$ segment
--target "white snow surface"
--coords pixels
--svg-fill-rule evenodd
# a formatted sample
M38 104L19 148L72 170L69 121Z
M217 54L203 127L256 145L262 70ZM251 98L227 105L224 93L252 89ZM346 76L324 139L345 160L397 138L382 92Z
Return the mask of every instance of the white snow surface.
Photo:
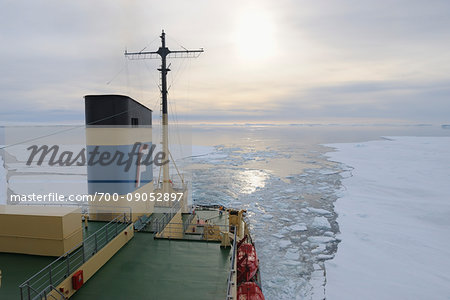
M341 234L337 237L343 241L339 245L335 258L325 262L327 275L326 299L450 299L450 137L390 137L389 140L376 141L353 144L338 144L326 145L338 149L328 154L331 160L341 162L354 168L351 176L343 180L344 189L335 204Z

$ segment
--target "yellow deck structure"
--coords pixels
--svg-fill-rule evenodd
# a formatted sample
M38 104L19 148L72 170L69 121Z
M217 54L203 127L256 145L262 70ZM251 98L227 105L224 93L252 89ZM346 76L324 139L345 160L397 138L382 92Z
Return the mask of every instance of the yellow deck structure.
M60 256L82 242L83 237L82 233L81 214L81 209L72 207L29 206L15 205L0 205L0 252L19 253L26 254L50 256Z
M182 217L181 212L178 212L166 226L162 232L157 234L156 235L157 238L162 238L162 237L170 239L183 239L184 236L183 225Z

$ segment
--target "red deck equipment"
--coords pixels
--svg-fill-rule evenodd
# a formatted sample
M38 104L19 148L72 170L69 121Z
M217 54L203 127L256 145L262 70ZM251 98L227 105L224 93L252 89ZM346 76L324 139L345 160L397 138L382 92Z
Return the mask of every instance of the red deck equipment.
M259 263L254 246L252 244L242 243L238 249L238 254L237 258L238 258L237 264L238 274L237 283L250 281L254 277L258 270Z
M241 284L238 288L237 292L238 296L237 299L240 300L265 300L264 296L261 290L258 285L254 282L246 282Z
M83 270L78 270L72 277L72 288L76 290L80 289L82 286L84 282L83 277Z

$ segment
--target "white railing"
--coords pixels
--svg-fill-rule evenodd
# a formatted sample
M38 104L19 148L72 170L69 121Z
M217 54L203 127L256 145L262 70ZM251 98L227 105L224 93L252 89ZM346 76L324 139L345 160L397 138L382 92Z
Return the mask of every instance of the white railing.
M47 299L48 289L59 284L74 272L89 259L110 242L114 238L131 224L131 214L123 213L111 221L89 236L76 246L28 279L19 286L21 300Z

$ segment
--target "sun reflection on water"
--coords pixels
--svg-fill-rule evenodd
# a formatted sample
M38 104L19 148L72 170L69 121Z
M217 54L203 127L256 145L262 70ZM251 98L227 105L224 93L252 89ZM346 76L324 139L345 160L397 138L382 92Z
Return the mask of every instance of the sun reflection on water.
M254 192L259 188L263 188L266 184L266 182L269 176L266 172L259 170L245 170L238 172L234 179L235 184L239 186L239 192L243 194L250 194Z

